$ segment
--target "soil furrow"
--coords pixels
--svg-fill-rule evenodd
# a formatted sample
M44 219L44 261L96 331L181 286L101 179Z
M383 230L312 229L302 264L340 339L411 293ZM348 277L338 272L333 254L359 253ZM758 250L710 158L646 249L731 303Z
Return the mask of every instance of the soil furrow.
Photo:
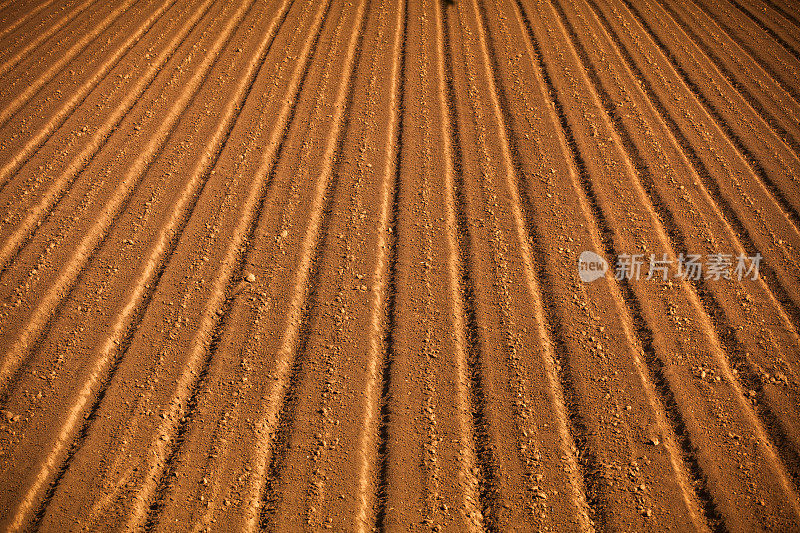
M231 100L227 107L224 118L211 138L212 142L194 168L192 176L187 182L167 218L167 223L162 226L154 247L144 264L144 270L136 276L126 303L122 305L123 311L114 318L114 326L110 335L110 342L116 342L126 326L128 320L136 311L142 298L149 299L155 289L151 282L153 275L157 279L171 256L183 231L193 211L203 187L207 181L210 168L218 157L235 122L231 117L233 113L240 111L240 107L252 87L252 78L241 101ZM70 287L69 292L61 299L35 343L28 351L34 355L40 352L54 325L60 318L65 308L73 298L73 294L82 284L82 280L89 276L90 269L83 269ZM22 380L11 378L12 387L4 391L0 404L4 404ZM110 230L99 246L98 251L106 248L111 234ZM16 377L21 377L28 365L24 364L16 371ZM258 62L250 64L251 70ZM246 77L241 81L245 84Z
M392 61L389 76L392 81L389 98L391 117L386 136L386 153L380 192L380 214L377 229L379 255L372 278L373 288L373 302L371 308L368 380L365 386L365 403L363 429L361 435L359 484L360 500L356 517L359 531L364 532L370 529L370 524L382 532L384 527L388 473L387 443L389 436L388 409L392 375L392 361L396 355L394 347L396 280L397 260L398 194L402 172L402 161L406 64L406 43L408 28L408 0L398 0L397 17L392 45ZM374 479L372 495L370 489Z
M12 23L5 26L0 33L0 39L4 39L6 35L49 6L54 0L47 0L37 3L36 7L30 10L26 10L24 15L16 20ZM9 6L15 0L8 0L0 5L0 10L2 10Z
M786 9L777 2L770 0L763 0L763 3L767 5L771 9L778 13L782 17L793 24L796 28L800 29L800 19L798 16L794 15L787 9Z
M525 158L521 158L520 152L529 150L527 139L533 137L526 133L522 133L531 122L519 121L519 116L507 112L509 117L507 125L514 125L508 137L513 143L514 163L520 176L519 189L529 230L534 237L533 246L539 277L543 282L543 295L552 337L556 340L556 357L563 376L565 387L569 387L569 403L581 427L573 431L578 437L576 445L581 451L580 458L585 463L592 462L594 466L589 471L590 492L595 503L595 509L601 509L605 527L612 527L609 522L628 524L647 516L645 505L658 505L657 499L664 497L672 500L666 506L686 505L687 526L692 523L694 528L700 528L698 514L692 499L691 490L683 481L683 472L676 460L678 454L669 436L666 422L651 385L642 368L638 357L634 354L631 361L631 375L640 377L628 385L626 377L617 384L618 389L611 387L604 391L598 391L596 384L586 381L585 356L593 359L587 366L599 365L595 372L605 374L613 369L604 369L604 364L596 359L614 339L604 332L610 327L615 329L621 326L624 332L619 334L627 341L621 341L617 349L636 351L641 350L633 338L633 327L628 318L620 324L609 323L592 326L604 341L595 345L596 337L589 337L593 346L574 346L572 340L577 336L588 336L581 319L576 319L576 315L588 314L587 319L595 323L600 318L587 311L586 304L575 300L576 309L563 311L559 308L564 306L563 300L554 296L563 290L577 290L574 285L567 288L563 285L564 270L571 270L572 264L563 265L551 254L546 254L545 250L558 244L570 245L583 230L565 230L562 222L558 231L563 232L555 241L562 241L553 244L551 235L547 229L537 231L537 224L546 227L554 222L540 211L552 209L552 200L546 200L543 205L535 206L534 202L541 193L535 192L537 181L546 179L539 173L552 174L546 180L552 183L553 177L558 176L545 160L532 165ZM665 446L669 452L662 464L647 463L649 468L660 468L663 474L676 476L674 488L656 497L631 488L636 494L634 505L638 505L636 510L629 508L625 497L619 496L618 481L616 471L616 465L625 462L627 453L632 453L641 444L631 441L630 436L619 439L626 433L619 431L618 423L628 424L624 417L614 414L615 421L610 426L596 410L584 410L582 405L598 401L591 397L598 393L606 395L599 401L612 404L608 407L616 412L620 410L619 401L642 402L645 414L649 408L666 438ZM552 88L552 82L542 62L541 53L534 37L533 43L523 37L532 62L541 68L541 76L536 76L541 88L541 97L550 113L550 118L558 138L559 152L570 158L567 139L557 133L566 133L563 111ZM563 177L572 179L579 197L582 189L578 182L577 170L568 166ZM586 214L588 221L592 219L588 203L585 199L572 209ZM625 305L620 296L612 292L611 296L623 317ZM522 19L518 18L520 33L524 37L531 30L530 23L524 24ZM602 249L599 237L593 235L587 244L594 249ZM550 191L545 194L548 199L558 198L558 188L551 184ZM540 160L544 155L541 151L545 146L539 145L539 153L529 155L531 161ZM599 388L606 389L603 383L608 381L609 376L603 375ZM535 173L536 180L522 178L529 172ZM508 74L515 83L521 74ZM622 412L638 412L629 405ZM626 396L620 392L628 387L633 387ZM645 397L640 400L636 397L643 392ZM599 438L603 439L603 445L596 444ZM534 189L530 197L525 191ZM634 464L637 474L640 470L638 465ZM559 253L565 249L558 246ZM532 132L541 135L535 128ZM541 164L541 171L535 168ZM584 349L591 352L584 355ZM616 376L618 372L614 370L612 375ZM619 399L612 397L620 394ZM505 28L501 20L501 29Z
M298 417L298 394L306 387L310 337L312 333L312 315L319 312L318 291L321 284L319 262L332 237L329 231L335 197L340 184L340 169L341 159L334 154L342 153L342 146L349 129L352 110L355 82L369 9L362 1L353 21L347 21L354 26L347 49L346 66L339 81L335 107L334 128L331 133L317 187L317 195L314 199L310 231L305 235L298 276L290 309L299 309L298 319L290 321L289 330L283 334L283 347L291 358L291 369L286 383L283 387L281 403L269 452L269 465L266 470L261 504L260 529L279 530L277 523L288 523L288 516L276 523L281 501L280 487L288 460L288 451ZM343 16L340 26L345 21Z
M537 277L543 267L534 267L531 250L528 243L530 229L517 186L519 181L514 171L518 168L513 155L518 149L513 135L509 135L508 106L504 106L505 96L502 86L498 84L498 63L493 51L495 47L494 40L485 27L486 19L484 15L483 26L478 26L485 69L485 77L488 81L489 95L498 129L500 144L500 157L503 164L499 172L504 179L505 187L501 189L503 195L509 194L509 209L512 216L510 222L504 222L502 226L515 228L517 242L514 247L520 249L525 283L528 287L526 299L533 302L536 327L539 331L538 345L546 347L555 345L549 336L554 325L548 321L541 287L542 279ZM565 352L550 352L545 348L544 356L546 369L549 361L555 366L548 370L554 405L552 409L561 420L562 452L568 457L576 455L583 469L583 478L577 486L583 486L588 472L595 470L595 456L591 449L587 447L584 438L587 431L580 413L576 410L575 387L568 369L570 363L558 357ZM508 281L501 281L509 276L505 266L509 261L505 256L503 239L495 228L495 235L489 238L490 242L494 241L498 264L497 275L503 288L499 291L506 303L502 303L504 321L508 330L504 335L507 346L509 368L514 374L519 372L517 359L525 346L523 339L515 330L516 314L523 314L514 310ZM601 515L595 498L590 495L586 499L594 519L598 519ZM516 379L512 390L515 396L525 398L524 381L520 383ZM490 183L484 179L484 187L488 196L485 201L491 206L495 202ZM524 398L517 415L523 419L527 414L526 404L529 400ZM479 7L474 4L475 18L479 18ZM487 213L494 217L492 207L487 207ZM485 119L477 118L476 123L484 123ZM484 173L487 178L492 174Z
M262 215L263 206L272 182L272 172L270 171L263 175L267 176L266 183L262 185L263 191L256 202L247 202L253 205L253 210L248 210L250 215L241 217L237 226L241 231L236 232L231 244L245 243L244 245L230 246L228 250L228 258L225 262L215 285L219 287L215 292L215 299L224 299L224 304L212 300L207 307L205 318L209 320L216 320L214 327L216 341L219 345L224 320L226 315L225 309L230 309L233 290L237 281L243 277L242 272L248 256L251 252L248 244L252 241L254 233ZM179 389L174 397L182 404L184 395L188 399L186 404L197 404L197 398L201 385L201 380L195 377L199 374L193 370L198 364L197 358L193 357L187 364L179 382L184 383L191 379L193 383L187 391ZM199 376L208 376L208 369L213 356L214 346L213 342L207 349ZM165 468L170 464L169 460L177 457L181 446L176 446L172 457L168 457L163 465L159 465L163 483L168 483L169 471ZM308 58L314 55L320 34L316 32L310 40L311 46L306 45L305 49ZM321 15L316 22L318 29L324 26L330 2L322 10ZM304 79L310 63L306 63L303 74L295 88L297 96L302 92ZM290 111L284 127L279 131L288 132L294 113ZM279 160L285 138L283 137L274 155L274 160ZM181 411L181 419L192 412L185 407ZM139 498L143 502L150 500L149 494ZM166 432L173 433L175 428L167 428ZM151 506L158 505L157 498ZM167 419L174 419L180 417L172 416ZM254 199L253 194L247 199ZM161 496L167 494L165 489ZM211 316L220 317L215 319ZM188 423L184 428L188 428Z
M760 53L756 47L769 49L769 43L762 39L747 39L745 35L741 35L741 31L730 25L738 23L742 27L741 22L736 20L734 16L715 2L712 6L708 6L705 2L700 1L692 3L708 17L712 25L717 26L727 35L734 47L738 47L749 60L757 64L772 82L777 84L797 102L800 102L800 94L797 89L785 80L780 70L790 71L792 67L788 65L786 61L780 61L771 54ZM705 53L716 63L725 76L733 80L733 76L726 72L724 67L720 67L721 59L712 47L704 44L703 48ZM726 48L730 45L727 43L720 45L719 37L716 37L716 46L720 48ZM701 30L708 25L701 22L699 24L695 23L695 27ZM778 70L770 63L770 59L776 62ZM781 92L772 89L771 93L776 95ZM740 87L732 83L735 88L741 92ZM727 24L723 19L732 19ZM694 36L689 30L687 34Z
M74 251L71 259L40 302L36 311L7 353L3 366L0 370L0 382L5 386L9 373L15 371L25 356L26 349L33 339L37 338L52 315L53 310L61 299L61 295L73 284L75 279L98 248L124 210L147 171L161 152L184 113L193 100L208 72L214 65L219 57L220 51L226 46L234 31L252 4L245 4L230 19L211 47L200 66L181 94L173 103L147 147L126 171L124 179L119 183L114 194L96 217L94 224Z
M800 154L800 144L797 140L796 133L792 133L785 128L795 128L798 121L796 108L800 98L796 90L786 84L773 68L759 59L751 48L741 41L732 40L722 45L716 44L719 50L732 45L742 50L742 56L756 63L763 72L752 81L748 79L747 66L737 61L739 54L730 54L730 61L735 62L732 67L740 73L738 77L726 66L725 62L703 38L676 13L673 7L666 4L662 4L687 35L699 46L733 88L737 90L750 106L769 126L796 154ZM751 90L761 92L761 87L771 82L777 82L794 100L794 104L788 102L773 106L772 102L782 90L771 88L764 97L756 97ZM711 17L700 4L696 3L711 20L732 37L732 31L720 19ZM701 31L708 25L705 21L695 21L694 25ZM764 105L776 108L777 114L767 109ZM782 115L789 115L782 120ZM794 114L789 108L794 108ZM677 7L682 10L682 6Z
M191 183L195 187L189 187L181 193L180 201L174 212L181 215L172 217L171 221L181 220L177 228L168 227L161 231L162 235L172 235L171 241L163 258L159 258L157 252L147 263L161 265L153 279L145 279L136 283L137 287L157 287L162 274L176 249L180 238L195 208L209 177L210 172L215 166L235 126L278 31L285 21L293 1L286 1L276 13L267 30L254 58L249 63L236 94L227 107L225 116L205 153L210 155L199 162L193 175L195 179ZM177 468L177 460L190 426L193 422L198 399L198 392L204 385L209 372L210 364L218 347L232 298L230 296L223 306L224 311L215 328L206 358L189 398L185 413L182 417L156 489L154 497L148 511L144 529L151 530L155 527L163 507L163 500L169 488L169 483ZM186 200L188 200L188 209L182 210ZM134 322L134 331L140 325ZM113 378L113 371L109 376Z
M30 56L32 51L49 39L54 36L63 28L74 20L87 10L91 5L95 3L95 0L86 0L53 24L45 31L39 34L34 38L30 40L26 40L25 46L11 58L4 60L0 56L0 76L4 76L24 59Z
M750 190L743 194L741 184L735 184L737 191L733 195L727 180L732 176L729 162L719 156L711 146L705 146L698 142L697 131L707 137L696 125L692 125L691 116L689 115L689 124L678 129L673 129L673 133L679 141L684 135L693 140L682 144L690 159L697 168L700 176L721 207L726 212L729 222L735 225L737 216L747 228L745 235L750 234L752 243L760 242L759 246L753 247L765 255L772 253L771 247L762 240L757 240L758 236L767 232L773 242L778 238L766 221L761 222L761 229L754 225L751 205L758 194L758 190ZM797 295L793 294L793 283L788 280L793 278L784 268L783 264L785 260L776 258L769 260L782 280L780 284L772 285L773 289L780 300L788 309L797 306ZM707 173L703 168L698 166L693 153L701 157L704 166L709 170L714 169L714 174ZM679 111L672 114L675 119L686 122L687 115ZM761 210L757 208L755 212L756 217L763 217ZM790 300L781 295L782 291L792 295ZM712 175L716 177L712 180L705 177ZM692 86L687 84L689 88L695 91ZM702 104L702 100L698 98L698 103ZM727 209L726 204L730 205L731 209ZM793 225L792 232L796 231ZM658 87L654 82L653 86Z
M652 337L646 322L638 311L640 307L636 296L627 283L620 283L619 286L627 307L631 310L638 340L647 356L646 361L655 380L650 379L655 385L660 397L660 403L665 406L673 433L677 436L682 449L683 459L686 465L685 471L691 475L690 485L695 492L695 497L700 503L706 522L715 520L717 516L713 501L708 493L702 473L699 468L693 447L686 437L680 418L680 413L675 407L674 402L670 402L671 392L663 379L658 379L659 374L654 372L654 364L659 360L653 355L652 344L647 341ZM559 92L552 81L548 81L548 91L556 109L574 164L577 169L584 195L588 199L594 219L597 223L606 257L614 257L618 255L614 243L614 230L607 220L594 189L594 185L583 157L580 152L573 132L559 97ZM540 67L546 81L550 79L547 66L542 60ZM528 21L528 28L531 40L536 43Z
M90 94L109 74L119 63L122 59L158 22L175 2L170 1L165 3L148 17L142 25L124 41L90 78L86 80L64 104L61 108L51 114L47 123L40 126L37 132L24 142L24 146L15 149L10 161L6 162L0 171L0 193L6 185L13 174L29 162L38 149L43 145L63 126L76 110L83 106ZM7 126L7 121L3 121L3 127Z
M163 272L167 262L159 262L155 253L156 258L149 262L143 274L143 281L135 286L133 297L123 306L123 311L117 318L113 334L107 338L101 353L109 354L100 358L96 364L96 369L91 378L84 384L81 399L70 411L74 413L80 412L88 399L88 395L95 385L97 380L103 373L116 346L120 344L120 335L125 336L124 330L131 331L131 327L127 325L131 315L140 314L147 306L140 307L140 298L144 298L146 303L152 297L151 282L157 282ZM190 202L189 212L193 211L193 207L196 203L199 193L187 194L182 199L183 203ZM179 210L173 213L171 222L176 223L183 219L183 226L190 216ZM204 164L209 160L201 162L194 180L196 186L199 178L208 170L203 168ZM71 432L71 426L68 422L62 431L62 437L58 440L63 441ZM226 128L231 129L235 120L226 125L224 121L217 135L218 139ZM165 245L170 236L168 231L164 231L160 240L161 245ZM229 109L228 117L242 102L231 102ZM176 244L180 231L172 235L172 247ZM58 444L51 454L51 458L59 454ZM250 67L250 75L259 62L253 62ZM209 159L215 157L213 149L206 154ZM251 79L244 87L250 88ZM221 145L216 148L217 152L222 149ZM246 82L248 77L244 77L241 81ZM106 390L102 388L101 397ZM168 250L167 257L172 254ZM117 361L112 366L119 365ZM95 403L95 408L100 404ZM155 279L150 278L154 274Z
M446 13L453 7L436 2L434 21L435 25L436 85L442 131L443 172L444 178L445 232L448 244L446 269L448 277L451 307L454 317L453 325L455 338L454 349L458 428L462 451L457 480L463 487L465 525L471 531L485 530L484 514L488 503L479 476L487 473L485 467L481 473L476 466L485 460L480 454L476 423L480 424L480 414L473 411L475 401L480 399L474 397L473 370L470 363L474 339L470 339L469 295L464 292L464 278L466 265L463 261L464 250L462 241L463 223L458 194L462 168L459 140L459 126L455 106L452 57L449 52L451 37Z
M775 31L766 24L749 9L748 9L736 0L728 0L728 3L732 4L737 10L747 17L779 44L798 61L800 61L800 50L788 42ZM781 15L786 16L785 12L781 11ZM795 23L797 20L787 19Z
M66 168L42 196L36 205L28 206L26 217L16 225L11 234L6 238L0 253L0 269L5 270L14 259L46 217L50 215L63 197L69 192L73 184L92 162L109 141L114 133L136 105L140 96L146 92L156 80L159 73L194 31L215 0L206 0L174 37L155 62L150 65L145 75L141 77L136 85L90 138L87 145L71 160ZM12 176L13 166L4 167L4 183L8 183Z
M712 117L739 153L753 174L763 185L786 216L792 222L795 232L799 232L800 220L796 199L788 194L788 186L779 186L771 175L723 115L714 103L709 100L699 84L694 81L686 70L654 30L644 19L641 12L627 0L622 1L664 55L670 62L685 84L691 91L695 98Z
M17 172L30 162L37 153L72 117L93 100L94 89L101 84L105 85L114 70L121 70L120 63L131 49L144 34L137 32L105 63L99 71L76 90L74 95L56 112L51 112L52 118L21 147L14 150L0 169L0 193L4 190ZM183 26L178 27L183 30L179 37L175 37L165 49L166 54L160 54L152 69L148 70L140 79L139 85L135 85L131 90L140 96L149 86L161 68L166 64L214 2L206 2L198 7ZM109 132L119 125L129 109L121 111L111 112L110 116L119 119L109 128L98 128L105 131L99 135L107 138ZM99 143L95 149L84 154L85 166L89 161L103 143ZM149 26L145 23L139 30L146 32ZM133 106L136 100L132 98L129 103L129 107ZM183 12L175 18L180 21L185 12ZM118 77L127 77L123 74L119 73ZM192 7L188 4L184 9ZM168 31L167 36L173 32ZM6 124L7 129L11 124Z
M674 120L682 120L678 111L671 117L665 106L656 95L652 84L647 80L644 74L635 64L629 53L619 41L619 37L609 30L623 56L634 71L640 84L669 127L673 136L678 142L708 191L721 210L727 224L731 226L736 235L736 239L743 239L744 249L752 255L757 251L765 252L769 257L770 247L760 237L762 231L754 228L741 208L741 204L726 193L724 180L720 180L719 174L715 167L722 165L725 169L725 163L715 154L715 160L709 160L704 153L699 151L699 144L691 142ZM770 257L766 264L764 277L778 302L786 309L786 313L796 325L797 321L797 308L796 297L790 296L793 292L793 283L785 280L791 279L782 272L779 277L776 273L783 270L783 259ZM604 24L608 27L608 20L601 13L597 12ZM752 203L749 197L745 202Z
M220 292L225 295L226 301L228 301L241 293L243 281L241 282L243 266L247 260L247 255L253 251L249 243L242 251L242 257L236 261L232 271L227 274L226 288ZM253 208L255 211L250 215L251 222L249 222L246 231L246 235L243 236L243 242L250 243L256 226L256 221L260 220L263 205L272 190L272 179L270 176L267 185L261 184L264 188L257 203ZM207 386L209 387L219 379L217 375L218 369L217 358L224 360L228 347L227 332L232 326L226 326L225 338L218 341L224 347L216 351L219 353L213 357L210 354L205 360L207 364L216 366L207 372ZM288 125L292 123L292 118L294 115L293 107L294 97L283 101L283 110L288 112L288 115L284 115L283 119L289 121L280 123L278 129L273 131L282 136L279 140L277 151L273 153L273 157L279 158L282 149L281 147L285 141L285 136L288 131ZM158 476L158 471L162 472L162 481L166 482L170 482L170 486L160 495L166 499L169 494L167 501L155 499L160 510L169 505L172 513L176 512L171 508L173 501L172 496L171 475L165 478L160 464L156 464L151 476ZM296 70L294 81L290 82L291 90L296 91L295 95L299 94L302 88L302 82L308 71L309 63L300 62L297 66L300 71ZM178 448L171 453L170 460L172 461L173 475L182 470L183 457L189 451L182 448ZM205 400L207 388L201 388L196 381L192 386L189 395L190 401L197 406L203 406L198 398L200 393ZM189 371L184 370L184 372L180 379L183 383L194 378L190 377L197 374L190 369L196 364L196 359L187 363L190 367ZM234 303L225 304L228 306L231 325L235 322L239 309ZM317 13L317 17L315 21L312 25L317 27L314 31L318 31L322 24L324 17L325 10ZM313 47L306 45L304 55L306 61L313 54L316 44ZM195 428L191 425L185 425L183 430L186 435L196 435ZM145 501L150 498L147 496L136 495L139 500ZM302 79L298 80L297 76L299 72L303 72ZM201 415L193 415L194 419L202 420ZM174 420L175 416L167 416L166 420ZM316 38L312 41L316 43L320 34L316 34ZM210 314L209 307L205 307L205 312ZM263 98L268 99L270 95L266 93ZM212 313L211 316L218 316L220 313ZM166 428L165 431L170 432L171 428ZM151 481L155 482L155 477L151 477ZM242 172L241 169L235 172ZM307 12L304 8L303 13ZM258 27L254 24L253 28Z
M720 213L734 238L744 239L744 250L749 254L754 254L758 250L735 212L724 199L709 172L689 142L681 133L659 98L620 43L604 16L592 2L592 6L607 31L614 39L616 44L623 53L627 63L636 73L640 85L669 127L672 135L681 147L712 199L721 209ZM748 352L760 352L757 346L743 346L741 339L746 337L731 333L734 321L730 315L731 307L724 294L703 280L698 280L692 283L708 314L713 317L717 334L723 341L734 366L739 372L740 381L745 389L757 391L761 401L764 397L761 393L760 379L756 379L760 365L755 362L759 358L743 355ZM793 476L797 479L797 446L790 444L791 439L784 433L794 426L791 416L781 407L782 403L770 397L765 404L760 402L755 407ZM763 265L767 291L771 289L774 305L787 309L783 314L786 329L792 330L798 319L797 309L781 285L776 282L774 274L768 265ZM685 234L678 230L678 234L674 238L683 252L687 253ZM661 218L671 220L674 227L675 215L665 213ZM794 332L794 348L787 347L787 355L796 349L796 332ZM651 175L649 189L654 190L655 183ZM657 199L656 205L663 203Z
M605 255L610 258L618 255L614 242L614 231L603 211L585 161L580 151L559 95L559 91L553 82L547 65L541 57L541 52L537 52L537 58L540 62L539 67L547 84L547 90L553 103L568 146L573 163L577 170L583 192L589 203L593 217L597 224ZM704 487L704 482L697 466L697 461L688 442L681 440L683 451L683 459L687 465L686 471L692 475L691 485L694 489L697 500L701 502L706 519L715 515L712 502ZM626 282L619 285L627 307L633 311L633 321L636 328L637 340L647 354L648 340L653 336L647 332L647 322L638 314L634 312L640 307L632 305L639 302ZM664 382L653 381L656 385L662 404L669 415L673 433L681 438L680 425L675 425L676 414L670 404L665 402ZM530 22L526 20L529 36L536 50L539 46L531 29ZM646 359L652 372L652 356Z
M726 199L712 173L698 154L691 142L684 134L669 111L621 41L605 16L593 1L589 0L589 4L620 52L653 106L655 107L669 129L671 134L680 147L710 196L718 207L731 231L743 243L739 246L748 254L753 255L760 250L737 212ZM786 313L796 324L799 317L797 307L771 269L765 264L764 277L776 300L786 309Z
M96 39L108 28L114 24L118 19L140 0L127 0L113 10L89 32L83 35L79 41L74 44L67 50L59 54L59 59L33 81L26 84L25 88L4 106L0 114L0 127L6 123L22 106L41 90L43 86L64 69ZM173 3L170 1L162 5L164 9Z
M488 531L496 531L499 526L497 518L497 503L494 492L497 484L497 465L491 447L492 443L487 432L486 401L485 388L482 375L486 364L483 354L484 350L479 340L475 306L476 300L473 277L471 271L474 260L467 220L467 212L464 188L462 145L459 131L460 127L458 118L456 89L452 81L454 77L450 28L449 9L442 9L442 27L445 74L447 82L447 98L454 172L453 181L453 196L455 201L456 239L458 250L459 293L463 295L462 306L459 312L463 314L465 331L465 361L469 384L467 395L471 406L472 420L472 431L479 474L478 479L478 493L484 529Z
M712 325L710 322L703 335L708 335L709 348L723 371L726 379L734 387L731 392L742 410L740 414L736 413L737 417L741 416L744 427L759 434L763 434L763 429L758 423L750 410L748 405L742 402L742 394L736 385L725 358L725 354L711 329ZM634 186L646 212L654 219L654 228L659 241L665 244L669 250L673 239L669 237L669 232L674 230L674 226L670 225L668 217L666 221L660 221L667 213L663 211L660 218L653 210L653 202L647 199L647 194L653 194L653 190L647 191L647 181L643 189L641 183L634 182ZM626 130L620 128L619 124L614 124L613 113L610 117L609 126L616 129L615 135L624 135L615 144L625 148L631 160L631 174L642 175L644 167L641 161L641 156L631 151L633 143L625 141ZM771 448L767 445L757 452L764 455L761 460L765 461L778 477L778 483L783 490L791 491L780 464ZM707 317L696 294L687 291L686 296L687 312L696 313L700 322L708 322ZM597 79L597 72L583 60L585 70L588 70L587 76L598 92L598 106L604 101L610 101L605 89ZM684 394L683 383L670 376L669 382L674 394ZM576 43L573 36L573 45L577 48L576 55L585 57L586 53L580 42ZM698 428L693 428L691 432L693 441L697 438ZM702 458L702 453L699 458L700 462L708 464L708 458ZM570 31L570 26L567 21L563 20L568 34ZM795 512L791 506L785 510L789 513ZM703 468L707 472L715 472L707 466ZM676 383L680 385L677 393L675 391ZM681 410L685 412L685 407L681 406ZM607 106L605 112L610 113ZM638 287L635 292L641 292ZM642 306L640 299L638 306ZM562 20L564 14L561 10ZM560 11L560 6L555 7ZM679 405L684 401L679 400ZM728 517L734 516L728 513ZM660 202L655 203L660 206Z
M794 531L800 519L800 107L800 9L788 0L324 0L188 0L126 0L112 4L90 0L0 0L0 480L0 530L62 531L447 531Z
M394 346L394 332L396 328L396 303L397 239L399 212L397 198L400 182L403 123L403 94L405 63L405 37L407 29L407 2L401 12L406 14L403 26L403 50L400 71L400 83L396 97L398 102L397 141L397 158L394 164L395 170L391 201L391 217L384 233L389 233L390 251L388 255L388 264L381 282L385 279L385 327L382 346L383 356L379 372L380 380L380 401L374 403L378 411L377 452L376 464L377 478L375 494L375 514L374 527L380 532L386 531L386 518L389 480L388 465L388 445L390 437L390 393L394 376L393 362L397 355ZM358 517L366 516L366 497L359 512ZM366 495L366 489L362 481L362 491ZM368 418L365 428L370 428ZM361 476L364 479L366 472Z
M282 394L272 394L270 404L274 408L261 417L261 425L275 428L262 434L271 441L257 443L256 448L260 453L248 485L246 501L248 509L261 511L251 512L247 525L251 529L259 526L259 515L264 512L261 502L268 481L267 477L272 461L270 450L272 437L278 429L277 423L283 410L285 390L296 362L292 360L303 327L301 319L309 291L314 289L308 285L314 264L313 250L316 250L320 229L323 223L326 194L330 187L336 146L331 140L326 148L324 158L325 162L317 180L316 192L310 211L309 227L305 235L295 281L292 285L291 295L292 299L288 306L287 316L292 317L287 320L287 329L284 333L282 343L278 353L278 367L275 371L281 376L275 386ZM341 128L346 98L348 91L347 85L355 65L355 44L360 31L353 31L348 48L348 65L350 72L345 71L339 85L336 109L337 118L333 120L337 128ZM275 151L265 162L270 166L263 166L259 174L272 175L273 165L280 153ZM319 34L305 43L304 52L306 56L315 49ZM308 71L308 64L296 84L297 92L302 88L302 84ZM364 17L364 4L359 7L359 17ZM318 18L316 24L321 26L323 18ZM355 29L362 27L359 21ZM338 134L332 138L338 142Z

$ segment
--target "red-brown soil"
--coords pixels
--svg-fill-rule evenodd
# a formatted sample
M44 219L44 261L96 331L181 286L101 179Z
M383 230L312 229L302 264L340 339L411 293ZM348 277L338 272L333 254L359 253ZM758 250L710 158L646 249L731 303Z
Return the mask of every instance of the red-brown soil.
M389 0L7 0L0 2L0 530L7 531L688 531L800 531L800 6L789 0ZM624 254L677 258L717 253L762 257L758 279L614 278L615 259ZM578 256L593 250L612 265L605 277L587 284L579 278Z

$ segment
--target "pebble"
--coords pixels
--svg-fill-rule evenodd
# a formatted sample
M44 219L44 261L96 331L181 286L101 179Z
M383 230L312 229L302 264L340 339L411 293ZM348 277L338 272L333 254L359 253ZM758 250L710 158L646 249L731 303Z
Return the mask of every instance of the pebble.
M247 282L252 283L256 281L256 276L252 273L247 273L245 277L245 279Z

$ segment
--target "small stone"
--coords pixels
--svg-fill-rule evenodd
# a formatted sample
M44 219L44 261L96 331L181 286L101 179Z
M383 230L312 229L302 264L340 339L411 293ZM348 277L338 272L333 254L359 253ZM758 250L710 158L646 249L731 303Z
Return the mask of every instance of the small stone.
M245 279L248 283L252 283L256 281L256 276L252 273L247 273L245 277Z
M648 443L654 446L658 446L660 443L660 441L658 437L651 437L648 441Z

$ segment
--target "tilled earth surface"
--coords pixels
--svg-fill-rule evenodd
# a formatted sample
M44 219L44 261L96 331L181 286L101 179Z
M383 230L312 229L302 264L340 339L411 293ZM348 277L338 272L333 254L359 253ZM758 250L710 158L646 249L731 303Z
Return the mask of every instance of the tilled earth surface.
M800 518L800 5L789 0L6 0L0 4L0 530L315 531L799 531ZM606 260L609 271L597 281L583 282L578 258L587 250ZM686 271L686 259L698 256L705 271ZM642 275L622 267L638 257Z

